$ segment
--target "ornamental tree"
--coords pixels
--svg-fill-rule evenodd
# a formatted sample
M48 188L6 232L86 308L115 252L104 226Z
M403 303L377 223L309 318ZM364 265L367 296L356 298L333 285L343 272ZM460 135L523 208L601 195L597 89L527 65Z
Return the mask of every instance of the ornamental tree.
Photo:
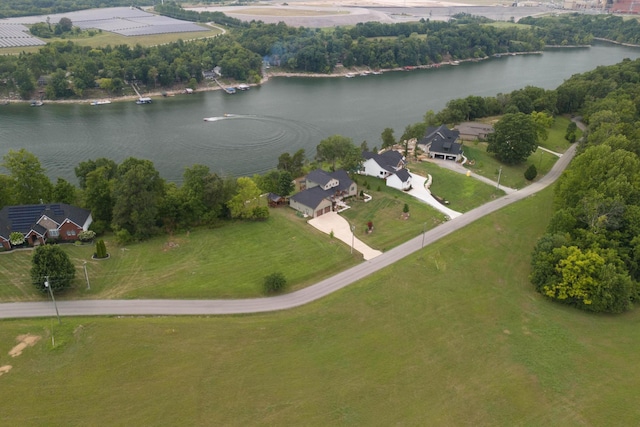
M41 245L36 248L33 254L32 260L31 277L34 286L43 292L47 292L44 282L48 280L49 285L55 292L69 287L75 276L75 269L67 253L58 245Z
M493 133L489 134L487 151L494 154L501 161L507 164L517 164L522 162L528 158L537 148L538 136L538 127L531 116L523 113L506 114L495 124Z

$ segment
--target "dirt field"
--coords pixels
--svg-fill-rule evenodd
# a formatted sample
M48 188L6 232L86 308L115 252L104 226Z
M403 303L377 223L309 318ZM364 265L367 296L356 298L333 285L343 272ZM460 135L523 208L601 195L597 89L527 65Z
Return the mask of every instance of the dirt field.
M317 0L292 0L285 2L262 2L248 6L218 7L195 7L194 10L220 11L230 16L244 21L259 20L268 23L284 22L290 26L321 27L348 26L363 22L375 21L385 23L393 23L415 21L426 19L445 21L455 14L462 13L483 16L500 21L517 20L523 17L547 13L552 10L545 6L529 7L509 7L510 1L470 0L466 2L456 2L413 0L338 0L329 2Z

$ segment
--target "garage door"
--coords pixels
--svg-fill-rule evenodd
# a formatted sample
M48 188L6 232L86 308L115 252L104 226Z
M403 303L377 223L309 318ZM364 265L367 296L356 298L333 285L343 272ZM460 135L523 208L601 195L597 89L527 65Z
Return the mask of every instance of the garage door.
M318 210L316 213L316 217L318 217L322 215L323 214L323 210L321 209L322 210Z
M324 208L324 213L328 213L331 212L331 206L328 206Z

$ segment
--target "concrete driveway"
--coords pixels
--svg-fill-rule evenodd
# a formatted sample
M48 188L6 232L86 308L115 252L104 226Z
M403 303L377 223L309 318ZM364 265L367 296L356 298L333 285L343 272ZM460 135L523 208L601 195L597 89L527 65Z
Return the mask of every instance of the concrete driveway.
M438 202L431 194L425 185L427 178L410 172L412 185L412 189L406 193L428 204L437 210L448 216L451 219L458 217L462 214L447 207Z
M354 237L350 228L348 221L335 212L330 212L308 221L308 223L317 229L329 235L333 230L334 237L351 246L353 241L353 248L362 254L365 260L370 260L382 254L382 252L371 248L360 240Z

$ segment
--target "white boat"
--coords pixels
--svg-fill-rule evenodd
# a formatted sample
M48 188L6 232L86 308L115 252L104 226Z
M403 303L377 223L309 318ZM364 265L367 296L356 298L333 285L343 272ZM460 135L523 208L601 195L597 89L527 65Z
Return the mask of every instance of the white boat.
M140 97L136 102L136 104L140 105L143 104L149 104L152 102L151 98L147 97Z
M345 74L346 79L347 78L351 78L355 77L355 74L353 73L349 73Z
M380 75L384 73L381 71L372 71L372 74L376 75Z
M237 86L237 88L238 90L245 91L250 89L250 86L247 84L241 84Z
M33 107L38 107L44 105L44 103L43 102L38 100L33 100L35 101L32 101L30 105Z
M104 105L111 104L111 101L109 100L95 100L91 102L91 105Z

